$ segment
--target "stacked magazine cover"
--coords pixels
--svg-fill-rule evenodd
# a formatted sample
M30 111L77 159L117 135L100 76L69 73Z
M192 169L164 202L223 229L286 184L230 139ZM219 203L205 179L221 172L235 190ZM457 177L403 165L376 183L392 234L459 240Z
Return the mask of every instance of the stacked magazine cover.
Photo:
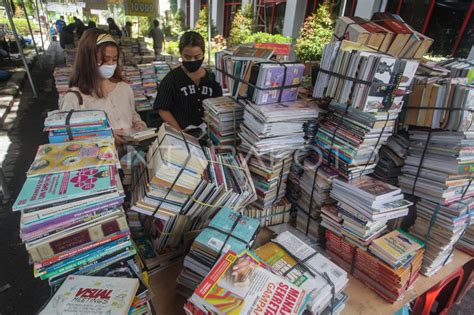
M404 95L410 92L409 88L418 67L418 61L400 59L379 53L364 45L344 40L330 43L325 46L320 70L313 93L313 97L320 98L327 97L331 98L331 104L327 115L318 130L316 142L323 152L326 163L336 170L347 180L373 172L376 157L380 147L392 133L395 125L395 121L404 103Z
M69 89L69 80L72 73L72 67L55 67L53 74L55 82L55 85L59 95L64 95Z
M469 130L463 130L461 126L457 131L427 131L415 130L410 133L410 145L409 152L402 169L403 173L399 180L404 192L421 198L416 207L417 219L409 231L426 242L426 252L423 264L422 273L429 275L434 273L451 259L451 255L455 244L470 225L469 214L474 193L472 182L472 163L474 157L470 151L474 143Z
M240 125L243 119L244 106L230 97L223 96L225 97L210 98L206 99L202 102L205 113L204 118L208 126L208 130L209 136L214 145L219 146L223 150L236 147L240 143L240 139L238 137L238 133L240 129Z
M48 131L49 143L58 143L76 140L83 140L91 138L109 138L113 136L111 127L110 126L105 112L100 110L61 111L57 110L49 112L44 124L44 131Z
M304 233L313 237L318 240L324 239L324 231L321 227L322 207L336 203L330 196L333 179L337 178L338 174L330 168L324 165L319 161L320 155L312 153L303 161L303 174L299 182L299 195L293 204L296 211L296 225L297 229Z
M145 90L142 84L142 79L140 71L136 66L124 66L123 70L124 72L124 77L132 89L134 93L135 106L138 111L149 108L150 106L148 99L146 96Z
M20 235L30 256L34 276L42 280L47 280L54 291L67 279L81 275L94 276L135 278L134 282L139 284L138 289L131 293L130 304L126 306L127 312L134 309L138 315L149 311L150 290L143 277L140 265L135 260L136 251L130 237L130 232L122 206L124 194L117 170L118 158L113 138L94 138L41 145L31 166L27 173L26 181L13 206L13 211L21 212ZM102 111L78 112L71 116L70 123L75 132L81 124L90 125L92 131L98 126L108 126L108 122ZM45 124L48 128L58 128L64 125L64 112L55 111L48 115ZM53 303L51 307L59 307Z
M345 271L288 230L279 234L276 238L260 247L255 250L255 254L277 274L283 277L308 293L310 298L306 308L314 314L332 313L337 314L341 312L345 305L347 298L343 291L348 283L348 276Z
M400 188L388 184L371 177L366 176L362 176L348 183L338 179L334 179L332 184L331 197L337 201L337 209L342 220L341 228L332 230L336 234L343 235L346 240L361 248L365 249L386 230L388 220L408 215L408 207L412 205L410 201L405 200ZM333 225L326 226L331 229Z
M144 226L151 238L149 242L144 237L142 241L150 248L145 263L149 257L152 264L156 264L160 259L169 260L177 253L186 231L199 229L206 225L211 217L222 207L229 207L240 210L256 199L255 189L245 159L240 155L234 156L228 153L217 154L214 148L201 148L197 139L178 131L166 124L162 124L158 133L158 137L148 150L146 157L147 168L142 162L137 167L137 171L134 175L132 197L132 205L129 220L136 226ZM145 224L140 223L143 219L143 215L147 217Z
M398 267L393 267L378 256L368 251L354 245L341 236L334 233L330 230L326 230L326 246L332 261L349 272L363 283L370 288L388 302L393 303L403 296L407 290L414 283L418 277L423 257L423 248L419 248L423 243L408 234L403 232L403 237L394 238L390 241L381 238L379 246L385 249L389 252L394 252L397 259L401 257L409 255L410 259ZM391 241L397 241L393 244Z
M247 248L251 247L256 237L259 230L259 220L244 216L240 213L229 208L222 208L197 237L194 241L188 254L185 258L183 266L183 270L177 280L179 286L177 291L186 296L190 296L193 291L209 273L222 254L230 252L241 252Z

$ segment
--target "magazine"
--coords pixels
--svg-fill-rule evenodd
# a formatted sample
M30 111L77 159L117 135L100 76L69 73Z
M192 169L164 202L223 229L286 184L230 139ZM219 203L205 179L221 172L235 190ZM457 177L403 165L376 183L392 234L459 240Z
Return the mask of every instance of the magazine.
M309 297L305 291L269 271L256 260L250 252L246 250L239 255L231 251L223 255L208 275L195 291L189 301L202 310L210 310L219 314L254 314L303 314Z

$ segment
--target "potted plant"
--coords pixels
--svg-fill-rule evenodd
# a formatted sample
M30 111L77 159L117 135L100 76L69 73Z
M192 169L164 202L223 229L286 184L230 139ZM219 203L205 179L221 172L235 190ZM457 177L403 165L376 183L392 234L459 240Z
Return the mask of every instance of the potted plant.
M319 64L321 58L324 45L330 41L332 37L334 29L334 20L332 16L333 3L326 1L320 5L316 12L306 18L300 31L300 36L296 41L295 50L296 54L300 61L305 63L305 75L310 75L314 66Z

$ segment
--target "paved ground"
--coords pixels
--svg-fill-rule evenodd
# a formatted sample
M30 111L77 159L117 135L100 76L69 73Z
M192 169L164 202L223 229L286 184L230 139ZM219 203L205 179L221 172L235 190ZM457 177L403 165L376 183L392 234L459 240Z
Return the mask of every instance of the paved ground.
M3 128L0 132L0 162L3 162L3 170L14 198L21 188L25 179L25 173L29 167L39 145L47 142L47 137L42 131L43 122L47 111L57 108L57 93L54 87L52 72L55 64L62 64L62 55L57 48L49 49L47 56L42 56L33 69L33 74L39 97L34 99L29 83L25 83L19 106L13 109ZM33 279L32 268L28 263L28 255L18 236L19 215L11 211L11 202L0 206L0 315L10 315L19 314L24 315L35 314L49 297L50 293L47 282ZM466 314L474 314L474 289L466 296L461 306L453 309L450 313L451 315Z
M0 141L1 151L0 163L3 159L3 170L10 190L14 198L21 188L25 179L25 174L35 155L37 146L47 142L47 137L42 131L43 122L47 111L57 108L57 93L53 86L53 78L52 73L55 63L62 63L62 54L58 54L58 49L51 48L47 55L43 56L38 60L33 69L34 81L39 97L35 99L29 84L26 80L18 108L13 108L0 133ZM0 314L5 315L22 314L35 314L50 295L49 287L47 282L33 279L32 266L28 264L28 255L18 235L19 228L19 215L11 211L11 202L0 206Z

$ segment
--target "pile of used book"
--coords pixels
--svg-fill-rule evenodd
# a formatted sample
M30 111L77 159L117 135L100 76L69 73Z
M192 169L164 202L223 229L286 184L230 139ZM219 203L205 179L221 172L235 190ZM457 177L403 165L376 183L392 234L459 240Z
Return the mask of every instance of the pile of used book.
M105 112L100 110L61 111L58 110L49 112L44 124L44 131L48 131L49 143L60 143L75 140L85 140L91 138L109 138L113 136L111 127L110 126Z
M66 278L79 275L108 276L112 277L119 273L122 277L139 278L140 287L131 304L134 309L148 310L149 290L144 279L139 265L135 260L136 251L130 237L130 232L122 205L124 198L124 193L117 170L118 160L113 137L103 137L71 141L66 137L62 140L56 137L66 129L74 136L81 134L94 134L102 128L108 131L108 122L103 111L60 112L56 111L48 115L45 124L47 129L54 134L52 138L56 143L41 145L32 164L27 173L26 181L13 206L13 211L21 212L20 235L33 264L33 273L36 278L47 280L53 289L61 285Z
M149 244L152 254L144 260L149 269L157 270L172 262L175 257L181 255L183 237L186 231L199 229L206 225L211 217L223 206L238 209L242 209L251 202L255 200L255 191L245 159L240 155L233 156L227 153L217 154L214 148L202 148L196 138L178 131L164 123L159 129L158 137L148 150L146 156L147 168L144 164L137 165L137 171L132 181L132 206L129 212L129 219L131 224L140 225L139 222L148 221L143 225L145 232L140 234L143 243ZM147 241L144 235L150 235Z
M207 227L196 238L184 263L185 268L178 279L178 291L189 298L184 309L191 314L202 314L209 310L219 314L231 312L240 313L260 310L264 312L298 314L309 312L316 314L332 313L339 314L344 307L347 297L343 291L348 282L347 273L320 253L311 241L294 233L291 228L283 228L275 238L252 251L247 248L252 247L259 228L258 220L250 218L224 207Z
M214 145L221 147L222 150L234 148L241 142L238 136L238 132L240 129L240 125L243 120L244 106L230 97L223 96L225 97L209 98L203 101L203 106L205 113L204 118L208 127L208 133L210 138Z
M72 73L72 67L55 67L53 74L55 82L55 85L59 95L64 95L69 89L69 80Z
M399 180L400 186L404 192L420 198L416 205L416 220L409 232L426 242L426 248L421 273L430 276L451 260L455 245L464 236L469 234L470 227L474 222L470 213L473 207L474 185L472 185L474 158L472 151L474 145L472 117L471 111L474 106L474 90L465 77L452 77L464 74L452 68L448 69L439 64L424 63L416 77L413 92L408 99L408 106L403 123L409 127L409 148ZM460 244L469 245L464 240Z

